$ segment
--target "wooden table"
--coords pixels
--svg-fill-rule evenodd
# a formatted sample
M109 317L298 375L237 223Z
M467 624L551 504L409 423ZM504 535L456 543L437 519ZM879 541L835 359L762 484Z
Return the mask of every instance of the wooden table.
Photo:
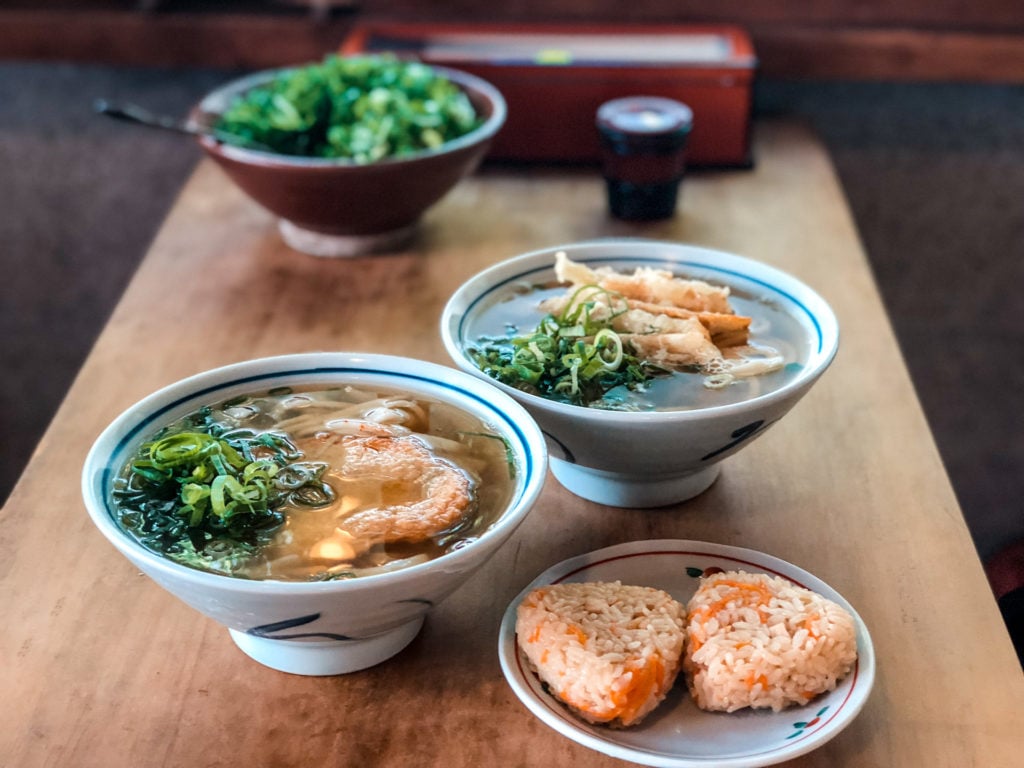
M1024 754L1024 679L911 385L832 167L819 144L797 125L769 123L758 125L756 170L694 174L684 182L681 215L669 222L636 227L607 218L602 184L593 171L488 169L464 183L427 215L420 237L407 251L373 258L321 260L291 252L281 243L272 219L242 196L210 163L201 164L170 215L2 513L0 534L0 598L5 624L0 640L0 765L29 766L509 766L622 765L557 735L520 705L500 673L496 650L499 620L510 599L541 570L571 555L641 538L689 538L749 547L779 556L818 575L852 601L871 630L879 659L876 687L863 713L832 742L793 763L802 766L1011 766ZM382 351L448 363L436 329L441 306L457 284L487 265L527 250L607 235L637 235L696 243L741 253L791 271L822 293L838 314L843 337L837 360L812 391L774 430L725 463L721 478L707 493L675 509L644 512L603 507L575 498L550 478L543 497L512 540L473 580L431 614L420 636L399 657L349 677L307 678L271 671L243 656L222 628L188 608L132 568L93 528L79 496L79 469L95 435L123 408L164 384L207 368L258 356L313 350Z

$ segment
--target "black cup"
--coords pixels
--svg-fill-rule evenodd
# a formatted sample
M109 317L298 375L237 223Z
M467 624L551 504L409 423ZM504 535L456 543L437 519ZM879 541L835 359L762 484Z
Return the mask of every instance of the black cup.
M636 96L613 100L605 103L598 109L596 123L601 139L603 173L607 184L609 205L612 215L624 220L655 220L671 217L676 211L679 185L685 172L685 149L693 120L691 108L677 101L659 97Z

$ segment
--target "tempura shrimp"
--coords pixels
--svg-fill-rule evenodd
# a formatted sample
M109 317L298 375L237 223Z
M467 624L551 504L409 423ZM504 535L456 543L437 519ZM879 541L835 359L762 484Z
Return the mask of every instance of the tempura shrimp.
M621 299L610 299L607 293L580 293L545 300L541 305L542 310L553 313L560 313L573 302L590 302L593 319L608 319L613 330L622 335L622 340L630 342L640 357L660 365L677 366L705 366L722 359L722 355L710 332L696 313L680 310L670 314L657 305L644 304L642 308L629 301L623 306ZM609 306L609 301L618 303L613 307Z
M344 450L343 477L353 480L387 477L382 489L381 503L374 507L359 509L340 522L339 528L357 538L370 539L387 543L402 542L416 543L435 537L454 526L463 519L473 504L472 484L467 474L450 462L433 454L419 439L411 436L386 437L382 436L359 437L347 436L340 441Z
M593 284L618 293L627 298L651 304L666 305L698 312L733 314L733 310L729 302L730 291L728 287L713 286L701 280L676 278L669 271L642 267L637 268L632 275L621 274L607 268L593 270L583 264L571 261L564 252L557 252L556 257L555 272L558 280L576 285Z

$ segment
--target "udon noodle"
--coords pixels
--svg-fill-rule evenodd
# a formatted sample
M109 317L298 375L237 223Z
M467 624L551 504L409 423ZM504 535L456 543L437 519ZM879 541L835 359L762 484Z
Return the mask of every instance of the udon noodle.
M680 277L666 270L642 266L626 274L607 267L592 268L560 252L555 255L555 283L516 287L483 305L471 324L469 355L486 374L518 389L560 402L612 410L686 410L744 401L782 385L801 369L805 339L798 322L770 302L721 285Z
M447 403L395 391L347 386L335 388L276 389L201 408L159 431L121 471L113 497L122 526L146 546L190 567L251 579L314 580L349 578L400 568L436 557L472 541L498 517L512 493L514 467L510 464L504 440L479 419Z

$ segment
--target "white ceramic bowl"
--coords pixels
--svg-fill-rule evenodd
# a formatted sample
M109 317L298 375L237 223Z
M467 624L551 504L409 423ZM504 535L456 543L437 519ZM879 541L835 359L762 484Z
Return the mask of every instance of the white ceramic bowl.
M547 436L553 475L576 495L607 505L625 507L654 507L682 501L705 491L718 476L721 461L737 452L787 413L829 366L838 348L838 326L834 313L820 296L796 278L770 266L732 254L681 244L634 239L611 239L558 246L522 255L498 264L472 277L455 292L442 313L441 332L446 348L457 365L468 372L491 381L526 407ZM466 350L482 335L498 335L502 330L489 326L486 311L528 285L554 281L554 254L564 250L570 258L596 268L606 266L629 272L642 265L669 270L678 275L730 286L734 292L766 300L796 321L800 336L793 349L801 369L779 388L738 403L688 410L629 412L602 410L555 402L492 380L478 368Z
M322 675L346 673L377 664L399 652L416 636L429 609L461 585L506 541L528 513L542 489L547 467L545 440L535 423L518 404L489 384L448 367L399 357L340 353L312 353L253 360L205 372L166 387L129 408L99 436L85 462L82 481L83 496L90 515L97 527L124 556L161 586L205 615L226 626L237 645L251 657L272 668L297 674ZM143 547L116 523L110 495L115 475L154 431L204 404L211 404L243 393L290 385L340 383L376 385L409 391L449 403L482 419L507 440L517 466L516 486L508 506L492 526L467 545L438 558L395 571L342 581L310 582L254 581L207 573L175 563Z

